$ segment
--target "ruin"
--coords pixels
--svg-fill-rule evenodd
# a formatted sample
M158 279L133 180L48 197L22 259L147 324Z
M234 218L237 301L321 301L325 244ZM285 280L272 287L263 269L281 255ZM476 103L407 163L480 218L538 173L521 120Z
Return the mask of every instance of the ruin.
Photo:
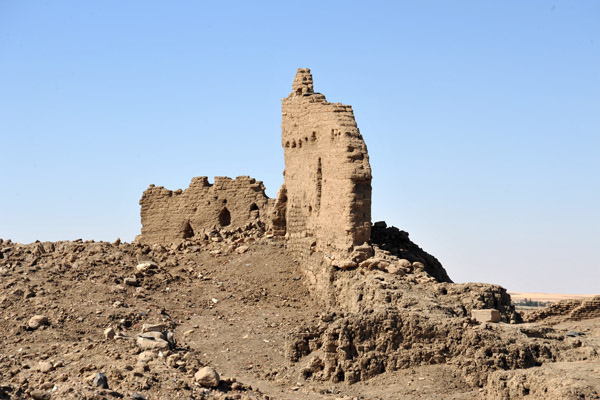
M306 259L313 251L329 256L335 265L342 267L356 266L355 262L348 258L354 248L369 241L371 226L371 172L366 146L355 121L351 106L327 102L324 95L314 92L312 76L309 69L299 69L294 80L291 94L282 101L282 145L284 149L285 169L284 188L287 194L286 220L287 224L288 247L301 259Z
M328 102L323 94L314 91L313 79L310 70L301 68L296 73L290 94L282 100L282 143L285 163L284 182L275 199L267 198L263 183L247 176L235 178L216 177L214 184L210 184L207 177L194 177L188 189L174 191L152 185L145 191L140 201L142 230L136 241L145 244L177 242L184 240L207 240L218 231L228 234L251 227L256 227L274 236L285 238L286 246L299 263L314 296L330 304L337 304L339 293L335 285L334 271L360 267L402 274L420 268L437 282L452 282L439 262L408 239L408 234L393 227L389 228L382 222L371 224L371 169L366 145L356 123L351 106Z
M208 230L221 228L236 229L258 220L276 235L286 235L288 246L299 259L305 260L313 253L323 254L336 266L344 268L356 266L358 259L351 260L352 251L369 241L371 228L371 172L366 146L355 121L351 106L327 102L325 96L313 91L313 80L309 69L298 69L289 96L282 100L282 141L285 162L284 183L276 199L268 199L262 182L246 177L231 178L217 177L211 186L206 177L194 177L188 189L174 191L152 185L145 191L140 201L141 209L142 231L136 240L142 243L169 242L192 238Z
M216 177L214 184L210 184L207 177L194 177L188 189L174 191L152 185L145 191L140 202L141 208L142 230L136 241L144 243L172 242L183 239L189 239L206 230L217 228L240 227L252 222L261 220L261 215L266 215L273 206L274 201L267 197L263 183L247 176L242 176L235 179L224 177Z
M142 229L136 243L82 241L38 242L25 245L0 238L0 303L8 318L0 319L0 341L8 343L6 355L0 358L0 398L41 398L65 398L104 398L104 394L123 397L119 392L98 392L82 374L82 364L107 365L112 389L131 393L152 380L153 397L171 398L174 392L190 397L258 399L260 395L233 378L223 379L207 393L190 372L214 364L227 373L245 371L264 387L271 387L276 396L298 380L313 381L301 390L286 392L295 398L322 397L333 381L345 399L351 388L336 383L358 383L382 374L391 374L352 393L364 399L385 393L393 398L471 398L474 394L486 399L531 398L574 399L597 398L600 345L597 321L600 315L600 295L589 299L564 301L536 311L517 311L504 287L483 283L453 283L438 260L410 240L408 233L381 221L371 224L371 171L366 147L349 106L327 102L324 95L314 91L310 69L298 69L291 92L282 102L282 144L285 161L284 182L275 199L267 197L263 183L250 177L193 178L188 189L174 191L151 185L140 198ZM258 360L257 368L248 368L248 360ZM155 354L160 349L169 349L168 355ZM240 342L240 332L248 332Z

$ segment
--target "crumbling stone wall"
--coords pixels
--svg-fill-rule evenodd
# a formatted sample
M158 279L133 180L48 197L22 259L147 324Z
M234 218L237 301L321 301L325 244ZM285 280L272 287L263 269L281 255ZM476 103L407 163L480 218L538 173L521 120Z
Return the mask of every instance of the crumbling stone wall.
M172 191L161 186L157 187L152 185L145 191L140 201L141 209L142 231L136 240L143 243L172 242L177 240L193 238L198 233L216 228L234 229L245 225L251 222L270 220L274 201L269 199L266 195L263 183L247 176L241 176L234 179L223 177L215 177L214 184L210 184L207 177L194 177L188 189Z
M309 69L298 69L290 95L282 100L282 145L284 149L285 170L284 188L287 194L286 220L287 226L288 246L300 260L307 260L312 253L322 254L331 259L333 265L343 267L355 266L350 256L355 246L359 246L369 241L371 225L371 172L366 146L355 121L351 106L327 102L324 95L314 92L312 76Z
M358 265L351 252L370 240L371 224L371 172L366 146L356 124L351 106L327 102L324 95L314 92L312 76L309 69L299 69L292 84L292 93L282 101L282 142L286 167L284 184L275 199L270 199L265 195L262 183L248 177L239 177L234 180L219 176L211 186L206 177L194 178L189 188L184 191L171 191L161 187L150 186L141 199L142 233L136 240L143 242L169 242L192 237L201 230L230 226L239 227L259 218L275 235L287 235L288 246L299 260L314 265L314 257L308 262L311 255L317 254L328 259L328 264L344 268Z
M218 176L212 186L205 177L195 178L188 189L173 192L162 187L150 186L141 199L142 233L137 239L142 242L170 242L194 237L199 231L225 227L242 227L251 221L260 220L266 229L279 236L286 235L287 245L301 265L314 294L331 303L336 303L333 282L333 270L359 267L397 270L399 265L416 262L436 280L446 282L452 281L437 260L421 250L398 231L379 229L383 223L371 224L371 171L366 145L356 123L351 106L328 102L324 95L314 91L313 79L309 69L298 69L292 85L292 92L282 100L282 142L285 163L284 182L275 199L266 198L263 184L248 177L239 177L235 180Z
M565 300L551 304L546 307L523 314L525 322L532 322L554 324L566 321L576 321L600 317L600 296L596 296L586 299L579 299Z

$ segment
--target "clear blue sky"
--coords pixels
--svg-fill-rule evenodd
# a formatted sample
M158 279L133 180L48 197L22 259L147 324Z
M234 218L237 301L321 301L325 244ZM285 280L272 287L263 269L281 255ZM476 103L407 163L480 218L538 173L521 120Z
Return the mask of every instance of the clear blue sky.
M282 182L283 156L280 141L280 99L288 95L296 68L305 66L313 70L316 89L333 101L352 105L370 153L373 172L373 218L408 231L415 242L439 258L455 281L490 281L516 291L599 293L600 273L600 2L596 1L342 1L205 2L189 1L4 1L0 3L0 237L23 242L70 239L133 240L140 228L138 199L151 182L171 189L186 188L193 176L250 175L265 182L272 197Z

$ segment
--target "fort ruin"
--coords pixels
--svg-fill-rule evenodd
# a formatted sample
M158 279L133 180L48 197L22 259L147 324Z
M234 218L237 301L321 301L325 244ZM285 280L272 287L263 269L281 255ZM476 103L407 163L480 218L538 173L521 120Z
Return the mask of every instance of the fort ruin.
M246 176L234 178L222 177L215 177L214 184L210 184L207 177L194 177L188 189L174 191L152 185L145 191L140 202L141 207L142 229L138 241L145 243L157 243L172 242L183 239L189 239L207 230L221 228L241 227L253 221L261 220L273 207L273 201L266 196L264 186L261 182Z
M212 240L215 235L235 236L241 231L257 228L267 234L284 239L287 248L298 262L313 296L334 307L346 307L356 312L361 296L361 290L351 284L341 294L339 277L334 276L338 270L350 270L360 267L370 270L377 269L400 275L419 269L430 279L440 282L451 282L444 268L437 260L408 239L408 234L393 227L388 228L384 222L371 224L371 169L366 145L356 123L351 106L328 102L323 94L314 91L313 79L310 70L300 68L296 73L290 94L282 100L282 143L285 164L284 181L275 199L268 198L263 183L247 176L235 178L216 177L214 184L210 184L207 177L195 177L187 189L174 191L152 185L145 191L140 201L142 229L136 241L146 244Z
M174 191L152 185L145 191L140 201L141 209L142 231L137 240L142 243L173 242L194 237L212 229L236 229L254 222L261 223L275 235L286 236L289 249L301 260L306 260L313 252L324 254L333 264L342 268L354 267L367 256L352 257L353 250L366 251L363 245L369 241L371 228L371 170L366 146L355 121L351 106L327 102L325 96L314 91L310 69L298 69L289 96L282 100L282 144L285 162L284 182L276 199L267 198L263 183L249 177L226 178L216 176L214 184L210 184L207 177L195 177L187 189Z
M357 265L348 256L356 246L360 246L369 241L371 225L371 170L366 146L355 121L351 106L327 102L324 95L314 92L312 76L309 69L299 69L293 83L292 91L288 97L282 100L282 145L284 149L285 169L284 189L287 194L286 214L288 246L298 257L305 259L312 251L329 255L339 267L348 267Z

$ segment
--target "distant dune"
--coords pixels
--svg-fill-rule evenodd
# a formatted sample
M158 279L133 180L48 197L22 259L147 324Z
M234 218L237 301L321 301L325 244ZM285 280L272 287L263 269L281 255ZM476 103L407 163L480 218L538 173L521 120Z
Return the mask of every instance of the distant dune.
M509 292L513 301L517 301L525 299L529 299L533 301L553 302L557 302L562 300L575 299L581 299L585 298L594 297L594 294L566 294L548 293L526 292Z

